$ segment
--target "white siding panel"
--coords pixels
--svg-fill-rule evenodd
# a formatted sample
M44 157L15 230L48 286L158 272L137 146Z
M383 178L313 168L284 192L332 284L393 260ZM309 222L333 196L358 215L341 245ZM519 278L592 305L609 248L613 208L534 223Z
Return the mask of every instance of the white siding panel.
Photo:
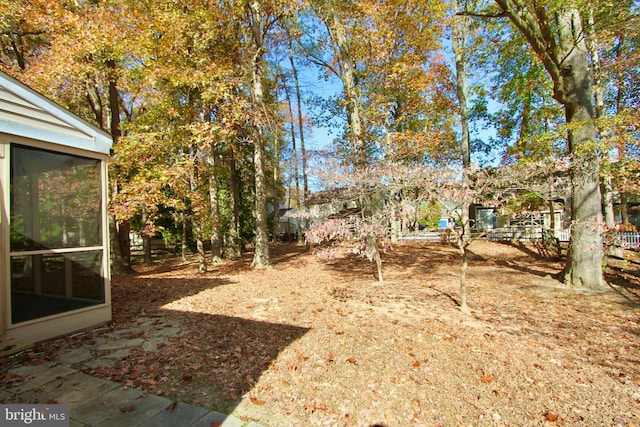
M82 132L34 105L1 88L0 89L0 119L21 124L72 136L79 138L93 139L92 137Z
M26 101L12 93L7 90L6 88L0 87L0 102L4 102L16 104L41 110L41 109Z

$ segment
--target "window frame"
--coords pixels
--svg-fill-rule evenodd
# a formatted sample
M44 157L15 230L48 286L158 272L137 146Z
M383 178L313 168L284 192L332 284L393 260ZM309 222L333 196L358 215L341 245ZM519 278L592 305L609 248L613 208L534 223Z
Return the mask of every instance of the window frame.
M11 136L10 139L0 138L0 161L4 165L0 169L2 180L1 186L4 210L0 219L0 234L2 241L3 251L6 255L0 262L4 267L4 273L0 281L5 302L4 313L2 321L6 330L61 317L105 307L111 305L110 276L110 259L107 210L108 198L107 185L108 181L107 170L107 164L108 156L71 147L51 144L34 140ZM10 239L11 201L11 148L14 144L24 148L45 151L61 155L78 157L98 161L98 186L100 201L100 244L89 246L73 246L62 248L23 250L12 251ZM101 260L99 273L102 284L103 301L95 304L80 308L13 323L12 318L12 291L11 260L16 257L39 255L61 255L79 253L83 252L100 252Z

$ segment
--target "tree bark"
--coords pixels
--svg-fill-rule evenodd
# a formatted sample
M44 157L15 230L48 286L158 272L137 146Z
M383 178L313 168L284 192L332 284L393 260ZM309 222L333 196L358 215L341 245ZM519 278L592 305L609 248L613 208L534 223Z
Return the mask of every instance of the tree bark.
M470 153L469 114L467 104L467 58L466 47L468 35L468 16L456 16L452 28L452 46L455 58L456 78L456 94L458 101L458 112L460 117L461 127L460 145L463 169L462 174L463 194L467 193L470 186L469 174L471 164ZM458 246L462 256L462 262L460 276L460 309L466 314L469 310L467 305L466 290L466 274L468 262L468 248L471 236L471 226L469 217L470 205L467 197L463 196L464 200L462 204L461 222L462 230L458 240Z
M274 196L273 201L273 205L274 209L273 214L272 238L275 243L278 239L278 232L280 217L280 194L281 196L280 168L279 164L280 154L279 138L276 135L274 142L274 157L275 159L273 169L273 192ZM287 234L290 232L287 228Z
M237 169L234 150L230 150L228 156L228 164L230 172L229 189L231 194L230 203L231 219L230 217L228 234L224 236L224 247L223 254L225 259L233 260L238 258L242 255L240 231L240 184L239 173Z
M151 237L148 233L143 230L142 234L143 242L143 263L148 265L152 263L152 258ZM141 206L141 219L144 228L146 226L148 219L148 215L146 203L143 202Z
M198 269L199 273L205 273L207 270L206 257L206 253L204 248L203 237L204 237L203 232L202 220L198 217L194 222L194 226L196 238L196 244L198 259Z
M95 122L99 128L104 129L104 115L102 101L96 85L92 82L90 83L86 83L87 99L88 104L94 115Z
M187 251L188 247L187 242L187 231L188 227L187 222L187 218L185 214L181 212L180 216L181 222L181 242L180 240L181 257L182 261L187 261Z
M271 266L268 242L266 201L267 195L265 164L265 147L263 131L263 124L265 108L262 82L263 74L263 57L264 53L263 26L263 16L260 1L252 0L249 5L251 16L251 31L254 50L251 71L252 102L255 122L253 132L254 148L255 200L254 213L256 223L254 241L254 256L252 264L252 268L262 268Z
M128 251L131 245L123 244L123 241L128 241L129 225L128 221L124 221L118 222L116 218L110 214L109 219L110 236L112 259L112 271L117 274L130 274L134 272L130 262L130 251Z
M332 12L332 23L336 41L339 50L340 62L340 77L343 84L350 134L353 152L353 164L357 167L366 167L368 162L368 157L365 142L363 136L362 119L360 101L360 97L357 82L355 67L350 51L346 29L340 19L340 17L336 12Z
M10 22L9 37L11 41L11 46L16 58L16 62L21 70L26 70L26 64L24 50L22 41L22 37L20 35L20 30L17 25L14 19L10 18Z
M596 141L595 115L592 103L592 87L586 46L581 34L582 30L580 16L577 10L567 10L558 16L561 45L565 54L562 63L562 78L561 85L564 96L557 96L564 102L566 119L569 131L569 148L574 158L574 164L572 170L572 235L570 241L570 254L564 273L566 283L571 286L600 289L604 286L602 266L603 256L601 195L599 189L599 162Z
M618 186L620 197L620 211L621 221L623 225L628 225L630 222L628 212L628 196L623 185L621 185L626 179L626 165L627 151L624 139L618 143L618 162L620 166L619 176L622 181L618 183L619 187ZM616 79L616 114L620 115L625 111L624 96L625 92L624 87L624 82L620 79ZM616 55L616 61L619 61L623 52L623 48L625 41L625 36L619 35L615 49Z
M111 237L113 256L113 271L117 273L128 274L133 272L131 260L130 237L130 225L128 220L119 221L115 218L111 218L112 223L110 227L112 235ZM119 95L117 87L117 82L115 61L109 59L105 64L109 71L109 79L108 88L110 113L109 117L110 127L109 125L110 133L116 145L121 135L120 128ZM118 191L118 187L116 183L112 188L114 192L114 198Z
M307 198L309 197L308 190L308 185L305 143L304 136L304 122L302 114L302 100L297 68L295 63L292 44L290 39L290 47L289 60L291 65L294 81L296 94L297 116L298 129L300 141L300 150L302 165L303 187L301 192L299 184L298 158L294 139L294 161L296 189L298 201L297 206L299 212L306 203ZM307 220L298 219L298 236L297 240L299 244L304 244L304 230L308 228Z
M601 195L599 187L599 163L596 140L595 115L593 104L593 92L587 51L580 14L576 9L570 7L560 8L551 18L546 8L533 2L522 3L509 0L495 0L496 3L528 40L532 48L544 65L554 84L554 98L565 108L565 117L568 130L568 144L572 160L572 234L567 262L561 275L568 286L601 289L604 285L602 267L603 256Z
M211 225L211 261L213 265L222 262L222 238L220 232L220 214L217 176L217 166L218 158L215 143L212 142L210 146L210 160L209 183L209 195L210 203Z
M467 279L468 263L469 256L468 249L468 243L464 242L462 239L458 239L458 245L459 249L462 259L461 263L460 280L460 297L459 306L461 311L469 315L470 310L467 304L467 294L466 290L467 284L466 277Z
M587 45L591 59L593 80L593 84L594 108L595 118L601 118L604 112L604 99L602 83L602 74L599 50L600 48L597 36L593 30L595 27L595 21L592 8L589 11L587 30L586 31L588 43ZM602 168L602 181L601 190L603 205L604 222L607 229L612 230L615 226L612 165L610 159L608 147L602 147L601 151L603 159Z
M293 112L291 99L288 86L285 84L284 86L290 119L290 131L292 143L292 169L294 178L296 205L296 209L300 212L304 204L304 199L300 185L299 163L297 146L296 141L295 121ZM304 244L304 239L302 227L302 219L298 216L297 223L297 240L298 244ZM291 52L289 58L293 68L295 69L292 53ZM298 85L297 77L295 77L295 84ZM298 123L300 123L300 119L298 117ZM299 87L295 89L299 91ZM290 196L288 200L292 200ZM299 131L302 131L301 126ZM296 74L294 70L294 75Z

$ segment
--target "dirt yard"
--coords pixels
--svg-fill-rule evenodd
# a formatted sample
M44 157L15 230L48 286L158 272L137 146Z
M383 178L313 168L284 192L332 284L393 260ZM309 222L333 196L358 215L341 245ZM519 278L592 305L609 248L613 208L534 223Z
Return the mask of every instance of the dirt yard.
M539 256L534 246L473 242L468 284L468 301L473 315L465 315L456 308L459 283L459 257L455 248L439 244L401 244L383 256L385 283L374 281L374 265L351 254L327 261L295 245L280 244L272 249L273 269L250 270L251 255L213 267L205 274L198 274L196 262L184 263L177 258L160 260L150 267L136 265L137 275L113 277L114 328L123 329L140 315L169 317L181 320L183 332L155 353L136 351L113 367L84 371L170 397L259 422L266 426L474 426L529 425L640 426L640 267L638 260L614 263L607 276L611 286L603 293L568 290L550 276L561 270L561 262ZM89 334L44 346L45 357L54 360L61 348L78 347L93 337Z

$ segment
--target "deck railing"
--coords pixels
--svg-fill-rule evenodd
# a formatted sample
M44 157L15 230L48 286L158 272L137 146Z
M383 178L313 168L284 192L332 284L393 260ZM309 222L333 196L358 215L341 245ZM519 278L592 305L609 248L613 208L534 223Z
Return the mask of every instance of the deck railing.
M553 239L562 242L569 242L571 233L569 229L553 231L542 227L504 227L485 231L488 240L493 241L530 242L534 242ZM425 230L410 232L402 232L398 233L398 240L403 241L426 242L454 242L456 238L456 234L447 229L440 230ZM640 249L640 232L615 232L606 235L605 242L608 245L613 245L622 247L626 249ZM476 236L478 231L474 230Z

